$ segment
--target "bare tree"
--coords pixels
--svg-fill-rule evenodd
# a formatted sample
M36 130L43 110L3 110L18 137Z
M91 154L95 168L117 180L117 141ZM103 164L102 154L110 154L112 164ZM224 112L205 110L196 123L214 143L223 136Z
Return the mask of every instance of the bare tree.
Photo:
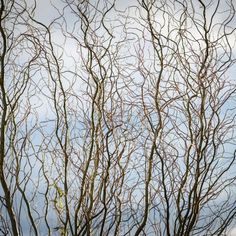
M2 235L184 235L227 235L235 223L236 208L235 201L235 122L235 82L231 75L235 64L235 4L233 0L226 1L212 0L207 3L202 1L146 0L130 2L124 7L120 1L82 1L66 0L49 7L56 16L41 20L37 1L1 1L0 20L1 44L1 58L0 97L1 101L0 172L0 231Z

